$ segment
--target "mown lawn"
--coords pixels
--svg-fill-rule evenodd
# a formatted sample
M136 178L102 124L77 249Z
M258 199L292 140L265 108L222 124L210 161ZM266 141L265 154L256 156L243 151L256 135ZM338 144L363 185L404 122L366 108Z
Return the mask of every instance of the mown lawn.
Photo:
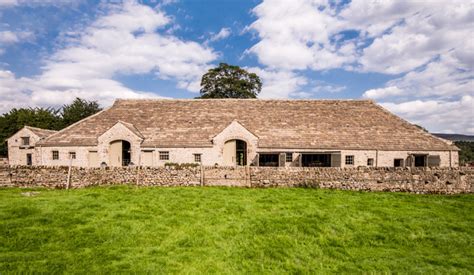
M138 188L130 186L115 186L72 190L50 190L36 189L41 193L29 197L23 196L24 189L0 189L0 273L11 271L102 273L128 272L175 273L258 273L363 272L386 271L417 273L474 273L474 195L449 196L390 193L372 193L309 189L170 188Z

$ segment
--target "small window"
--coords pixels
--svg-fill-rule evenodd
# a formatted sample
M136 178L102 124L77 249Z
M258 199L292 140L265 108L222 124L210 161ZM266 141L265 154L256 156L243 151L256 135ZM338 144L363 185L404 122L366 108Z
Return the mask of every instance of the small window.
M354 165L354 156L352 155L346 155L345 158L345 164L348 165Z
M373 166L374 164L374 159L372 158L368 158L367 162L367 166Z
M29 146L30 144L30 138L28 137L21 137L22 145L25 146Z
M293 162L293 154L291 152L287 152L286 155L286 162Z
M403 167L403 159L394 159L394 167Z
M160 151L159 154L159 159L162 160L169 160L169 152L167 151Z
M69 152L69 159L76 159L76 152Z
M58 160L59 158L59 152L55 150L56 151L52 151L52 159L54 160Z
M197 162L201 162L201 154L193 154L194 156L194 161Z

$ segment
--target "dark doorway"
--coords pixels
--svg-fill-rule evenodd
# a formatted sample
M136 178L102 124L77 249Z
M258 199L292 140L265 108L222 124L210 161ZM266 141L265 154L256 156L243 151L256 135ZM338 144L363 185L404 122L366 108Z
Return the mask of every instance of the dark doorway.
M278 167L279 165L279 154L259 154L259 166L270 167Z
M331 154L302 154L302 166L305 167L331 167Z
M122 166L127 166L129 165L131 161L131 157L130 148L131 146L129 142L124 140L122 142Z
M30 153L26 154L26 164L29 166L33 165L32 164L32 155L33 154Z
M414 166L417 167L425 167L426 165L426 155L415 155L414 158Z
M239 166L245 166L247 163L247 143L244 141L240 140L236 140L236 164Z

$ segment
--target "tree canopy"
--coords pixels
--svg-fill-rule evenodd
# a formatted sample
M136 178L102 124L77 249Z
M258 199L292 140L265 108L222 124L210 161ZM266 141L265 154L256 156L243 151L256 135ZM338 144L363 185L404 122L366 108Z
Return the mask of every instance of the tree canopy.
M459 153L459 161L461 165L474 162L474 142L470 141L456 141L454 144L462 150Z
M7 156L7 148L6 139L7 139L26 125L29 126L53 130L59 130L76 122L101 110L97 102L76 98L71 104L65 105L61 108L57 109L51 108L27 108L13 109L8 112L0 116L0 156Z
M61 112L62 118L63 127L70 125L84 118L94 114L100 111L101 109L99 105L96 101L88 101L80 98L76 98L72 103L68 105L64 105Z
M220 63L218 67L211 69L205 74L203 76L201 82L200 98L204 99L211 98L256 98L262 87L261 79L256 74L248 72L238 66L229 65L225 63Z

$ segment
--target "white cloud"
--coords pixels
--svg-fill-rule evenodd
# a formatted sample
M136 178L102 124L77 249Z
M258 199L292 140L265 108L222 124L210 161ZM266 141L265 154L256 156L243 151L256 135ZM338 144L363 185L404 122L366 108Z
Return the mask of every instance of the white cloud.
M16 34L10 31L0 31L0 43L5 44L9 44L18 42L19 39Z
M257 19L246 29L255 32L260 40L245 52L255 55L266 70L277 72L284 70L288 80L298 78L301 73L308 70L321 71L337 68L363 73L374 72L398 76L383 87L367 90L362 97L386 101L386 105L405 118L414 119L430 129L455 129L462 132L473 128L467 124L474 120L472 112L467 108L469 100L474 94L474 39L474 3L470 1L455 0L448 4L437 1L403 1L353 0L348 3L334 2L323 0L299 0L293 1L265 0L252 10ZM313 91L302 91L301 87L295 88L289 87L293 91L285 95L310 96ZM426 107L423 114L402 111L404 109L419 106ZM275 96L283 94L275 89ZM446 115L445 119L437 118Z
M308 80L306 78L289 71L281 71L268 70L256 67L249 68L244 68L249 71L256 74L261 78L262 82L262 90L258 97L260 98L271 99L287 98L291 96L298 96L300 91L301 87L307 84Z
M360 62L364 71L372 71L392 74L396 74L410 71L426 63L440 55L443 55L452 50L456 51L467 44L471 44L471 49L473 43L465 40L474 35L474 4L467 1L455 1L447 5L441 2L431 2L414 3L410 5L405 4L406 14L402 14L398 19L401 23L395 26L388 32L376 37L372 44L365 48L361 57Z
M363 93L363 97L368 98L377 99L392 96L398 96L402 94L403 92L402 90L395 86L391 86L384 88L372 89L368 90Z
M318 93L338 93L343 91L347 89L347 87L345 86L330 84L328 84L324 82L318 82L318 81L314 84L316 84L312 89L313 92Z
M302 0L292 1L270 0L262 3L252 10L258 19L246 28L258 33L261 40L247 51L256 55L260 63L271 68L290 70L301 70L305 69L324 70L339 67L354 61L355 47L352 41L345 42L338 45L331 42L331 37L340 31L343 23L336 18L334 10L327 1L312 1Z
M5 48L9 46L17 43L21 43L29 41L31 41L34 36L32 32L25 31L13 32L8 30L6 31L0 31L0 55L4 53L6 51Z
M7 81L15 80L19 87L26 86L28 91L17 89L12 92L22 96L28 93L27 103L31 106L46 105L60 105L68 102L77 96L91 100L97 100L102 104L109 104L116 98L132 98L157 97L155 93L131 90L116 80L116 76L153 73L159 78L175 80L178 86L196 92L200 89L195 84L209 67L209 63L215 60L217 56L213 50L191 41L184 41L172 36L160 34L157 30L161 31L172 20L162 12L143 5L127 2L125 4L111 7L109 11L83 30L77 31L77 38L69 42L44 61L41 74L28 79L16 79L10 75ZM17 105L11 103L3 105L1 111L5 111ZM0 86L2 98L4 88Z
M0 8L3 7L5 7L14 6L18 4L17 0L0 0Z
M214 34L210 37L209 41L213 42L224 39L230 36L231 32L231 29L229 28L223 28L216 34Z
M395 113L407 119L412 123L419 124L433 132L459 133L474 134L474 97L465 94L461 99L453 101L429 100L424 101L420 100L411 101L400 103L396 103L386 102L381 105Z
M50 5L57 6L66 6L70 7L71 5L75 5L79 4L85 0L0 0L0 8L7 8L16 6L20 5L31 6L46 6Z
M455 1L447 5L441 2L425 1L377 1L355 0L341 8L324 0L297 0L293 1L267 0L252 9L257 18L247 29L257 32L260 40L247 51L256 55L262 65L277 69L298 70L310 69L315 70L325 70L335 68L353 67L363 71L371 71L390 74L396 74L410 71L425 64L439 55L462 46L466 39L473 36L474 4L469 1ZM344 39L343 31L358 31L356 38Z

